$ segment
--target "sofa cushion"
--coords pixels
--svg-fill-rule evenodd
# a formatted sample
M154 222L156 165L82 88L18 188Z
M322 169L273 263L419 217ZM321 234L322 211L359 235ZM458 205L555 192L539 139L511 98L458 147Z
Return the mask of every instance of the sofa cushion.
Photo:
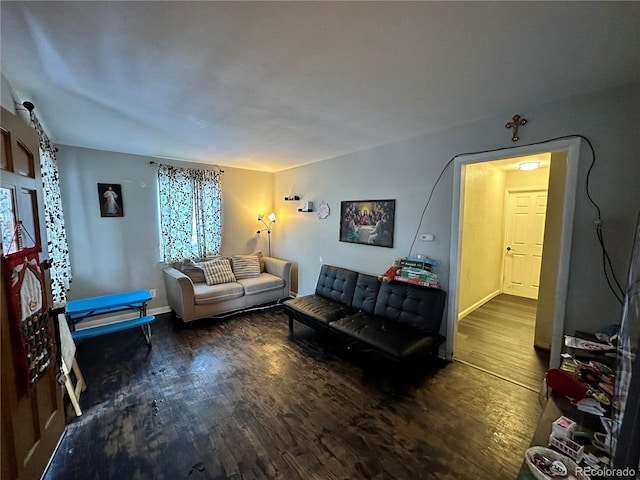
M311 318L312 321L326 326L331 322L351 314L352 310L347 306L318 295L307 295L302 297L298 297L284 302L285 311L288 311L301 321Z
M258 257L260 266L260 271L261 273L265 271L265 267L264 256L262 251L259 250L253 253L253 255L255 255Z
M224 258L213 260L204 263L203 266L205 274L205 278L207 285L214 285L231 282L235 282L235 278L228 259Z
M338 267L327 265L322 265L317 284L315 294L330 299L345 305L351 305L357 281L358 272Z
M368 350L368 345L396 359L409 362L428 356L439 343L437 336L428 335L413 327L376 317L364 312L359 312L351 316L340 319L330 324L330 330L337 332L350 341L352 348L358 348L362 350Z
M243 286L245 294L249 295L283 288L285 284L284 280L280 277L267 273L263 273L258 276L259 277L240 279L236 281Z
M225 283L213 285L208 285L205 283L194 284L194 298L195 304L200 305L220 302L244 296L244 289L239 283L231 282L229 283Z
M357 282L353 298L352 305L354 308L369 313L373 313L381 282L374 276L358 273Z
M439 289L397 282L381 283L374 311L375 315L384 319L388 319L417 328L425 333L435 335L439 333L443 313L446 294L443 290Z
M236 255L232 257L232 269L236 279L256 278L260 276L260 263L257 255Z

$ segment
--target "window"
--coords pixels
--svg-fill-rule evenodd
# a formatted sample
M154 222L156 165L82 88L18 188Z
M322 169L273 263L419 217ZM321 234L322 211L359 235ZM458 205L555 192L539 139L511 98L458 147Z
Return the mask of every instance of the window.
M180 261L186 258L200 258L219 253L221 242L221 211L220 170L206 170L174 167L160 164L158 171L158 183L160 218L161 252L162 261L168 263Z

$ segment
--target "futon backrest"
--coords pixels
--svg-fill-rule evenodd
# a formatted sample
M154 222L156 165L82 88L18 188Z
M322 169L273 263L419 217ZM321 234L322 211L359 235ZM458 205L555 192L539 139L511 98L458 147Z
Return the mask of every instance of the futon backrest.
M358 272L338 267L327 265L322 265L315 292L316 294L333 300L348 306L351 305L357 281Z
M446 293L440 289L420 286L397 282L381 283L374 310L374 315L414 327L428 334L437 335L440 329L445 305Z
M358 310L371 314L373 313L381 283L377 277L360 273L358 275L357 282L353 298L352 307Z

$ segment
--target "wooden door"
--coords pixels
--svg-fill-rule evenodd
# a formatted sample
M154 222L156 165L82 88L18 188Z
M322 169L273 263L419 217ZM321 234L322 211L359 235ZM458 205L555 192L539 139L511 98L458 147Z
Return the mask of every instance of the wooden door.
M56 447L65 427L62 390L56 379L58 370L55 360L43 376L33 387L27 396L18 393L14 352L17 347L12 341L11 327L7 311L8 297L3 271L0 308L1 332L1 474L2 480L24 480L39 479ZM1 170L0 190L4 205L14 212L3 210L3 250L8 252L17 246L9 244L12 235L5 232L12 222L21 221L33 239L27 235L23 236L23 248L38 244L43 250L39 257L42 262L47 256L47 247L42 187L39 158L39 144L36 132L19 118L2 108L1 121ZM52 305L49 272L45 270L45 286L48 305Z
M534 191L508 192L507 208L503 286L503 293L534 299L538 297L539 284L543 245L547 200L547 190L536 190Z

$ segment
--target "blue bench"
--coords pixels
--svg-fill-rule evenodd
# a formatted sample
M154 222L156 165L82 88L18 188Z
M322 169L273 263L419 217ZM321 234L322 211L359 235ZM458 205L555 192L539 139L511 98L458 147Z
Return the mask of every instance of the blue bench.
M147 346L151 350L151 329L150 324L155 320L155 316L146 314L147 302L152 298L149 291L145 290L134 291L89 298L71 301L67 303L66 317L70 327L72 338L76 340L98 336L137 327L141 327ZM79 329L75 329L84 319L98 315L118 312L128 310L135 310L139 312L139 318L109 322L98 326Z
M118 332L124 330L150 324L155 320L155 316L152 315L128 320L119 321L94 327L89 327L78 330L77 329L72 333L72 337L74 340L88 338L101 335Z

